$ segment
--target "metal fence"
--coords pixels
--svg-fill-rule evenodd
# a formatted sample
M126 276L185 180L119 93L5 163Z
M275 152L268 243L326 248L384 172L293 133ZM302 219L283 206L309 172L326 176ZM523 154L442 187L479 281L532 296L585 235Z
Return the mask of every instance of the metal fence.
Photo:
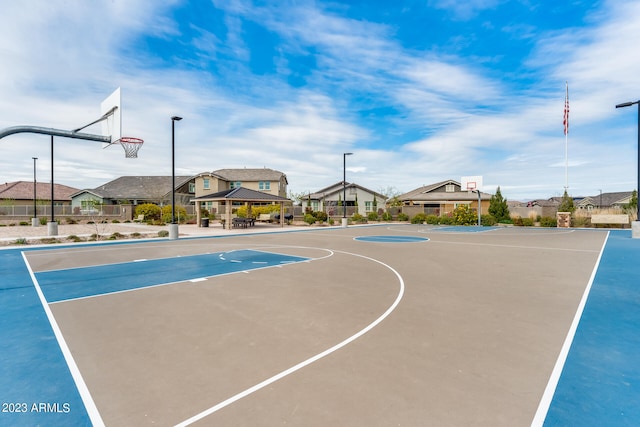
M54 206L54 216L85 216L89 217L96 216L114 216L119 217L122 213L122 207L119 205L112 205L96 206L92 209L83 210L79 207L73 207L70 205L63 205L59 206ZM3 216L12 217L23 217L27 218L38 217L51 217L51 206L40 205L36 206L36 211L34 216L34 206L22 205L5 205L0 207L0 220Z

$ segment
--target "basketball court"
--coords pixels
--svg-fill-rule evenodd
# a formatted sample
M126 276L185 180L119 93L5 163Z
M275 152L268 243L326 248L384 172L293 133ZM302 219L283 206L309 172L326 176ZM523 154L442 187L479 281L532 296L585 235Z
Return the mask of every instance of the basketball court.
M585 368L600 370L601 357L587 350L570 369L565 366L581 349L570 349L580 319L589 318L585 294L596 287L609 245L621 245L636 258L640 250L628 231L617 231L381 225L218 237L16 248L0 251L2 318L2 409L0 423L7 425L305 425L566 425L579 411L621 421L627 419L597 396L592 403L588 386L572 384L562 371L583 379ZM624 397L609 397L634 417L637 382ZM595 318L600 333L610 327L609 340L623 332L619 322ZM620 267L605 267L603 281L619 282ZM634 347L617 349L618 363L635 352ZM637 276L636 270L623 272L625 280ZM638 373L627 367L626 373L637 379ZM575 402L576 387L580 387L580 400Z

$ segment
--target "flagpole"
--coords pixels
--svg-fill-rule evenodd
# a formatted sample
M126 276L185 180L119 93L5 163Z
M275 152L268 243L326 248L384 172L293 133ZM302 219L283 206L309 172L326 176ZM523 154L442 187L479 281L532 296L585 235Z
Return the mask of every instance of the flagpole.
M566 87L566 91L564 113L564 124L565 146L565 191L569 190L568 189L568 139L569 117L569 109L568 86L568 82L565 82Z

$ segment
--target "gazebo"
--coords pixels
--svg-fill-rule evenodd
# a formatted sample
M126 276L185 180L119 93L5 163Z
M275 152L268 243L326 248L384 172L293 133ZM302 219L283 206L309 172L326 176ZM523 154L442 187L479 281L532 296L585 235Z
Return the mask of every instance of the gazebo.
M280 203L280 223L283 228L285 222L284 213L284 203L290 203L290 199L284 197L273 195L263 192L242 187L222 191L193 198L192 201L195 202L197 219L197 223L200 228L201 224L201 202L223 202L226 210L222 216L225 220L225 228L232 229L232 223L231 219L233 202L239 202L248 204L248 215L251 215L251 206L255 203Z

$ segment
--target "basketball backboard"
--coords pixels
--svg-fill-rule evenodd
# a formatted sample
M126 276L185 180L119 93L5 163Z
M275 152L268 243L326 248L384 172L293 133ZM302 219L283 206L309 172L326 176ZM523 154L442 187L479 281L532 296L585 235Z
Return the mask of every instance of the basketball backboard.
M107 136L111 136L111 144L115 143L120 140L122 131L121 116L121 92L119 87L114 92L105 99L101 104L101 115L109 115L106 119L102 121L102 135ZM103 148L110 145L105 143Z
M462 176L461 179L461 191L473 191L475 190L482 191L483 183L483 176Z

